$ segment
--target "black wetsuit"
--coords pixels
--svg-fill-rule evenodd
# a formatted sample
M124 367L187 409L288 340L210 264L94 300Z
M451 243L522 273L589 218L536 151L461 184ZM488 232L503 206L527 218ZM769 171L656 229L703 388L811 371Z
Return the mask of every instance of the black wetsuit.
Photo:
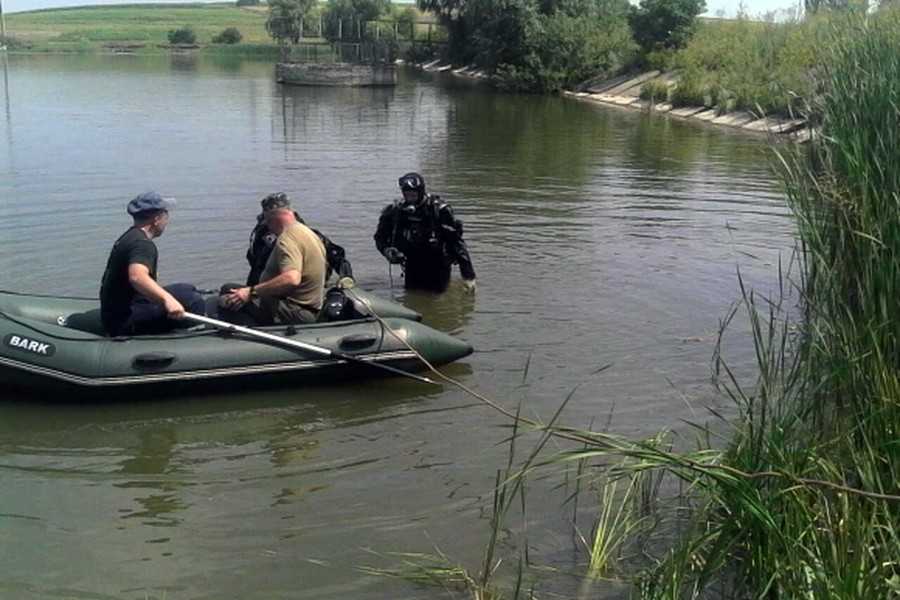
M383 254L387 248L394 247L405 255L404 266L406 287L443 291L448 285L453 263L459 264L462 279L473 280L476 275L463 235L463 225L454 215L451 207L436 196L427 195L419 206L411 203L397 202L389 205L382 211L374 238L378 250Z

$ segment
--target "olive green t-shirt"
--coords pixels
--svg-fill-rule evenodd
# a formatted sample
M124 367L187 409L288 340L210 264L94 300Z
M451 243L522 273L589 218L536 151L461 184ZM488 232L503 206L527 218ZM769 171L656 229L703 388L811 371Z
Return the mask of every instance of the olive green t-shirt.
M326 269L325 248L319 237L308 227L300 223L290 224L279 236L259 281L263 282L273 278L288 270L297 270L301 275L300 285L286 298L262 298L264 303L270 299L276 303L281 299L308 309L319 310L322 305L324 292Z

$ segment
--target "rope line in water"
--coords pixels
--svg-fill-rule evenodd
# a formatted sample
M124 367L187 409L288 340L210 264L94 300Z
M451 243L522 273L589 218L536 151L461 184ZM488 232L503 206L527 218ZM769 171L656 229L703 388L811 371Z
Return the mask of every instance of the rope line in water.
M355 294L352 289L346 289L359 301L368 308L371 315L394 337L415 354L418 359L437 377L485 404L496 411L513 420L545 431L559 438L593 446L601 446L611 450L627 453L629 449L621 447L624 442L606 434L592 432L588 435L563 428L547 425L512 412L477 391L472 389L461 382L441 372L435 367L404 339L398 334L372 309L370 304ZM708 465L694 461L685 457L679 457L686 468L698 473L706 473L711 470L717 470L749 480L769 478L785 479L804 486L827 488L857 496L900 503L900 495L887 494L859 489L830 481L808 478L797 477L787 473L776 471L766 471L750 473L725 465ZM602 372L612 365L607 364L594 373Z

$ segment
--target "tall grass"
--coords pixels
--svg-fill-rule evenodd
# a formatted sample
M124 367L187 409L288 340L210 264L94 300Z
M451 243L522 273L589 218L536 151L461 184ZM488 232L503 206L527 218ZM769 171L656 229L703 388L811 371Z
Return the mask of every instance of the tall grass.
M641 589L643 598L698 598L716 582L730 580L741 598L900 598L900 304L900 48L900 32L895 14L872 19L856 16L833 22L818 69L818 95L808 111L821 116L821 133L806 147L781 150L778 158L788 200L799 222L802 320L796 336L788 326L780 303L764 302L746 290L743 301L750 314L760 372L755 391L745 390L731 377L727 389L742 410L733 439L713 464L691 465L692 476L672 455L664 468L701 490L692 532L644 577Z
M823 49L825 30L829 28L830 16L824 15L801 22L765 23L742 18L732 21L702 23L686 48L676 54L672 62L681 77L671 99L675 105L703 105L724 110L744 110L786 115L797 109L799 103L813 93L813 75L817 56Z
M603 477L631 477L649 474L681 481L681 499L690 517L674 513L645 546L652 563L635 580L638 595L645 600L721 597L783 599L900 599L900 25L898 12L875 16L853 15L830 19L817 60L807 113L818 116L820 130L808 145L778 149L776 164L799 228L799 280L783 272L776 295L765 298L743 287L741 306L747 311L757 359L758 379L749 387L733 374L720 355L715 358L721 386L737 405L737 418L722 418L730 433L726 443L711 444L712 430L703 428L697 451L672 453L660 439L635 442L607 434L556 427L553 434L581 445L557 459L609 463L612 457L626 461ZM597 524L608 532L617 519L613 493L602 496ZM604 534L597 537L593 552L601 558L622 541ZM664 553L652 551L666 538L674 541ZM626 538L628 530L611 533ZM658 495L649 502L665 502Z

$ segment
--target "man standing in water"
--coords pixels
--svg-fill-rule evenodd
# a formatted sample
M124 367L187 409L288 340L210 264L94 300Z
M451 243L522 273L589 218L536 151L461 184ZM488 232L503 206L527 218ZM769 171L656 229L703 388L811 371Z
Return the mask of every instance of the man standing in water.
M452 264L457 263L467 291L474 294L476 276L463 235L463 224L454 217L451 207L437 196L426 193L424 177L414 172L399 177L399 186L403 195L403 200L389 205L382 211L374 238L378 250L392 264L401 264L405 274L405 284L407 288L419 288L442 292L449 284Z
M187 305L191 312L205 314L205 304L201 295L190 284L174 284L164 287L157 284L157 270L158 250L152 240L161 236L168 225L170 211L174 209L174 199L164 198L156 192L146 192L129 201L127 212L133 217L133 224L113 245L102 280L100 294L102 324L108 334L114 336L164 333L179 327Z
M257 323L262 325L281 324L298 324L315 322L322 305L327 267L324 244L312 229L299 222L286 194L278 193L265 197L261 202L265 226L277 237L258 284L233 289L220 297L221 307L234 312L241 311L249 315Z

